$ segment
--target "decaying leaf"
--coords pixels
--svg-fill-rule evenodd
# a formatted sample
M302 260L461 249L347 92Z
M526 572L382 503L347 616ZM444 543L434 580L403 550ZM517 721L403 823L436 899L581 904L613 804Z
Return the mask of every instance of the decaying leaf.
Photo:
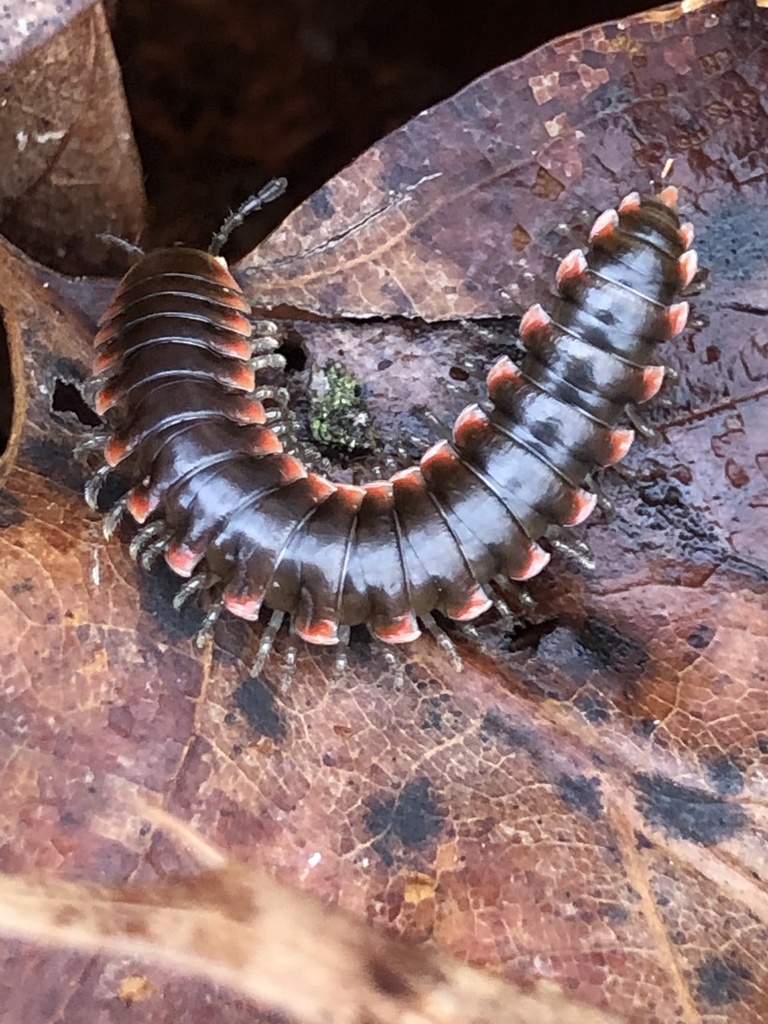
M39 259L59 268L103 269L111 253L109 244L98 238L100 231L132 238L142 233L145 205L141 170L129 120L119 71L101 3L50 3L16 0L4 5L0 38L0 153L0 232Z
M681 380L650 413L659 435L633 450L624 475L606 474L601 483L614 508L583 530L598 560L593 573L560 557L530 588L536 603L514 630L492 619L479 624L478 640L458 639L465 667L458 673L428 638L397 652L402 681L367 640L352 644L348 674L338 677L324 652L302 650L289 685L276 658L258 679L248 673L259 640L249 624L226 619L202 657L192 643L201 611L172 612L170 573L141 573L127 556L127 533L107 545L80 495L84 475L70 449L91 428L77 390L90 360L90 330L109 288L46 277L12 248L3 248L0 294L16 380L17 410L0 501L0 768L2 788L0 866L20 893L31 870L106 885L107 903L127 881L172 903L170 876L188 874L175 849L128 806L160 803L242 864L237 879L258 871L413 941L487 967L514 983L549 980L574 999L639 1024L759 1024L768 1013L765 781L768 758L768 570L763 541L768 503L766 271L768 118L762 96L768 60L762 10L740 0L661 11L571 37L490 75L385 140L307 203L246 265L244 279L254 301L316 311L286 327L320 366L335 358L363 381L375 428L384 437L418 422L420 400L449 422L477 383L465 364L509 346L503 318L492 336L450 318L509 315L548 293L557 257L582 240L595 213L667 170L695 227L702 266L690 332L662 352ZM119 1021L121 979L141 973L158 989L142 1006L155 1024L196 1019L226 1024L254 1013L234 996L201 983L177 983L152 962L47 952L10 943L0 981L24 1024ZM427 318L442 324L341 321L347 316Z
M705 220L724 202L723 191L763 180L762 142L765 17L751 2L718 1L671 6L573 34L491 72L380 141L295 211L241 266L246 289L256 305L285 305L329 316L402 316L434 321L462 317L492 317L517 312L548 292L556 261L601 208L620 199L630 185L646 191L673 157L672 179Z
M157 882L146 887L97 888L51 879L46 881L0 876L0 933L14 934L49 943L102 952L137 954L194 976L202 976L306 1024L357 1024L361 1021L401 1024L617 1024L617 1018L569 1002L550 984L528 991L458 962L438 952L379 933L359 919L322 905L279 884L263 873L225 863L191 878Z

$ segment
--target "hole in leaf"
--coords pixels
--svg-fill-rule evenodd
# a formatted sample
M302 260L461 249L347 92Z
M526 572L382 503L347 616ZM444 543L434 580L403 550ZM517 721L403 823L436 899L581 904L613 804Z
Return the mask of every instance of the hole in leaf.
M80 422L87 426L96 427L102 422L97 414L90 408L83 398L78 387L74 384L57 378L55 384L51 406L55 412L70 412L75 414Z
M307 354L303 345L300 340L291 339L291 341L281 345L278 351L284 358L286 362L285 373L300 372L305 368L307 361Z

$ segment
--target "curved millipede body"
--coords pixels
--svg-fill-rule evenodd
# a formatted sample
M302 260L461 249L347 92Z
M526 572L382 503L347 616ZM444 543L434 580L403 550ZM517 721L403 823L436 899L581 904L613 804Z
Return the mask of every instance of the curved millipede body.
M255 378L263 367L281 365L272 333L253 337L248 303L220 257L188 248L161 249L140 258L122 281L99 325L95 369L101 384L95 403L110 432L97 482L121 462L135 483L123 503L138 523L156 519L155 546L178 576L194 577L189 590L215 586L225 609L246 619L256 619L263 605L291 615L296 633L312 644L336 644L342 628L364 622L375 636L391 644L415 640L433 608L458 621L472 620L491 605L486 585L499 574L514 580L528 580L546 565L551 555L538 542L550 527L580 524L593 509L596 497L583 486L592 470L620 461L632 443L633 431L615 426L626 406L652 398L662 383L664 368L654 363L656 344L677 334L686 323L688 304L672 300L696 272L691 229L677 218L677 190L669 186L653 199L632 194L596 220L586 255L577 249L562 260L556 277L559 294L549 315L535 305L523 317L520 330L527 352L520 368L502 357L487 376L489 412L473 404L460 412L450 440L434 444L414 467L361 487L337 484L311 471L283 449L261 402Z

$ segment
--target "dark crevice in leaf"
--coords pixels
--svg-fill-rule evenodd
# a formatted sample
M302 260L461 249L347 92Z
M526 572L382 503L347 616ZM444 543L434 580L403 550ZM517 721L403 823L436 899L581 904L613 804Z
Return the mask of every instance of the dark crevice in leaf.
M52 410L58 412L72 412L82 424L92 427L98 426L102 421L84 400L78 387L74 384L57 378L55 384L51 402Z

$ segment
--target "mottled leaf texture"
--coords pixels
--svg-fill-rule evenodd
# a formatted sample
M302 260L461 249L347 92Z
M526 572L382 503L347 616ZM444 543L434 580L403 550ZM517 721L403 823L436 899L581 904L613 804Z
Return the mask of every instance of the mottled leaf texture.
M101 231L132 238L142 232L144 200L141 170L130 126L118 68L102 5L45 0L13 0L3 5L0 20L0 148L0 232L40 259L62 268L100 268L109 252L108 244L96 238Z
M103 305L103 292L40 276L15 250L3 249L0 291L17 387L14 425L0 500L0 768L4 899L24 897L37 926L63 896L101 919L101 934L126 901L150 900L152 935L171 946L173 907L214 914L213 895L175 845L137 807L161 806L228 855L218 881L252 885L257 871L433 951L484 966L516 985L550 984L568 999L635 1024L757 1024L768 1018L766 813L768 749L768 563L764 543L768 497L768 185L764 157L768 144L766 11L744 0L669 8L572 36L491 74L383 141L303 206L244 266L243 280L255 302L313 312L290 328L319 366L332 356L359 374L378 432L419 422L418 401L450 421L477 385L463 363L504 347L508 318L489 334L455 318L502 317L548 296L557 258L583 240L594 215L632 189L672 181L696 230L702 270L693 289L691 328L662 352L681 379L648 411L658 435L633 447L621 473L605 473L601 483L614 511L594 516L582 533L597 556L594 572L558 556L530 589L536 603L515 629L490 617L479 624L477 640L456 636L464 667L458 672L429 637L395 652L395 669L375 644L356 638L346 675L336 676L328 651L303 649L287 686L278 654L258 679L247 673L259 642L250 624L227 618L202 655L192 643L202 612L173 612L171 574L137 570L123 537L106 544L81 499L83 472L69 453L90 428L76 388L89 362L89 323ZM248 922L230 930L223 915L210 958L171 974L166 960L120 943L130 916L102 954L46 949L31 938L6 944L0 984L1 1024L119 1024L127 1020L213 1024L294 1019L246 1002L255 992L214 971L228 940L235 958ZM329 948L324 936L312 943L319 963ZM342 316L379 318L360 326ZM429 1020L406 1009L402 1021Z
M354 1024L363 1020L394 1024L407 1020L428 1024L619 1024L618 1019L591 1008L572 1004L548 982L529 992L431 949L391 937L343 911L326 909L322 904L275 882L269 875L227 863L211 849L205 849L206 861L214 860L215 868L183 880L120 888L0 876L0 903L7 932L90 950L135 953L209 979L310 1024ZM147 979L132 974L127 990L133 1000L148 987Z

